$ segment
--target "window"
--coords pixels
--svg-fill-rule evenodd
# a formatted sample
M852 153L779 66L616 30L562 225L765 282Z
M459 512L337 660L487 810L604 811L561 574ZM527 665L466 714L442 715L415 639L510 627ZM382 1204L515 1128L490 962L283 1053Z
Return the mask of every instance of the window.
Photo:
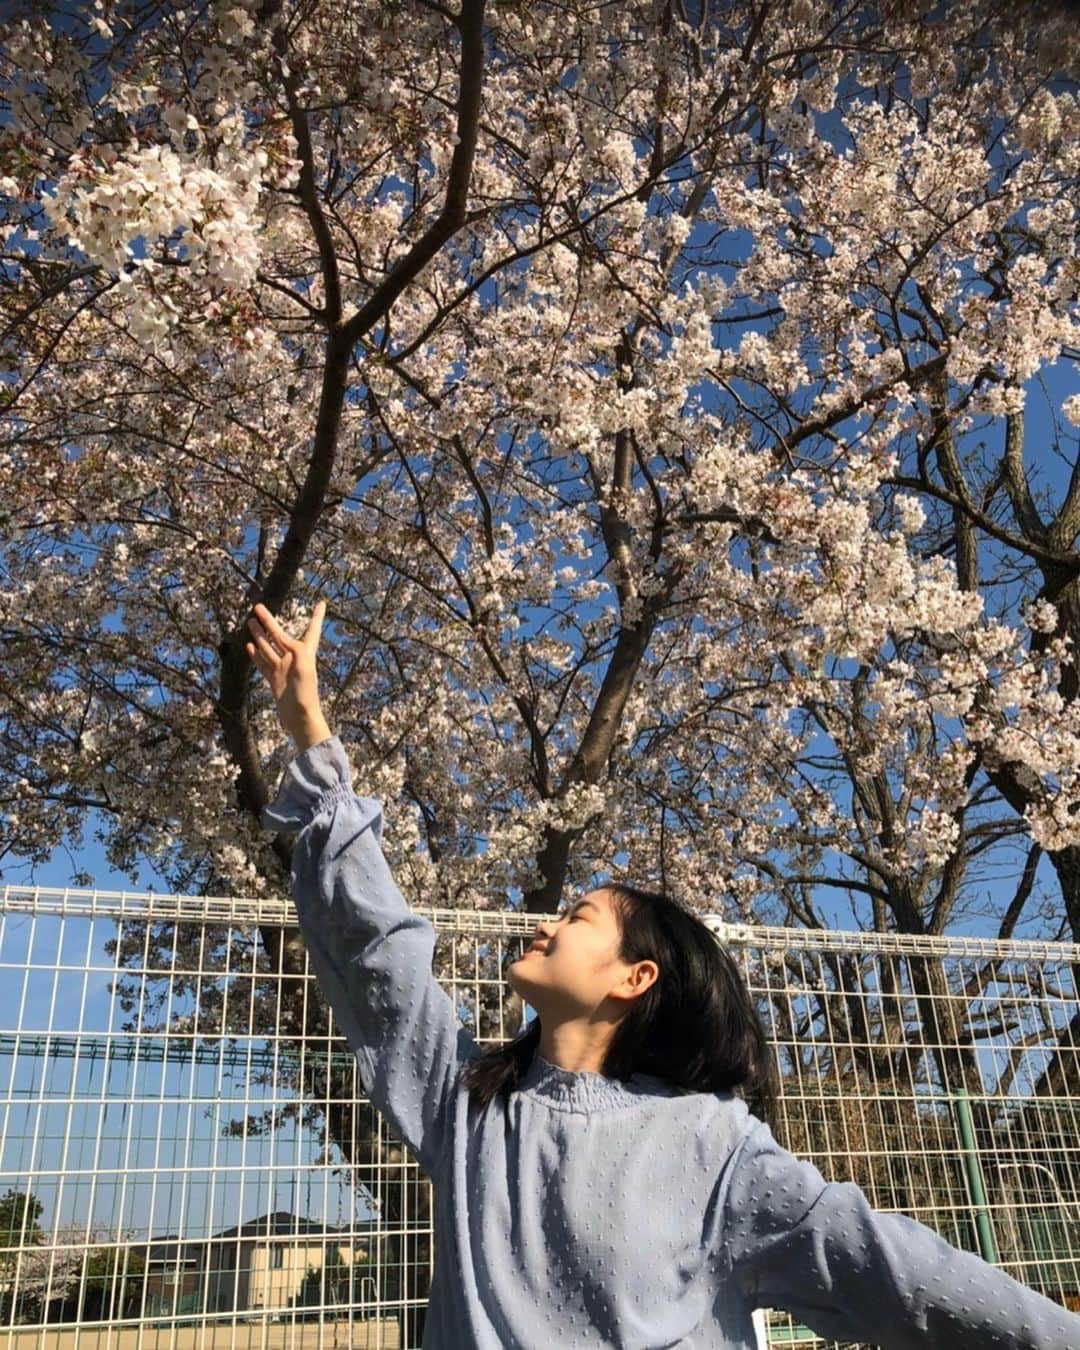
M283 1245L278 1243L271 1243L269 1250L269 1267L272 1269L281 1269L283 1266Z

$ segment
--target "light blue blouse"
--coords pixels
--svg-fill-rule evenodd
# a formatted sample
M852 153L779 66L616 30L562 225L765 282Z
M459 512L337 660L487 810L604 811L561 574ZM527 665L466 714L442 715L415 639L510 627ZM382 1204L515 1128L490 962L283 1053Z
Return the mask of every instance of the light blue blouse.
M434 928L406 905L381 851L381 804L355 793L341 739L334 735L294 758L260 820L265 828L296 834L290 884L314 975L356 1057L364 1090L397 1131L433 1186L435 1263L423 1344L427 1350L595 1350L607 1346L627 1350L754 1350L753 1308L784 1308L824 1337L866 1342L892 1350L920 1347L954 1350L1080 1350L1080 1318L906 1216L875 1212L854 1182L827 1183L817 1168L786 1151L733 1093L683 1093L659 1078L636 1074L627 1084L592 1072L568 1072L537 1056L510 1101L478 1109L459 1080L459 1069L481 1051L431 972Z

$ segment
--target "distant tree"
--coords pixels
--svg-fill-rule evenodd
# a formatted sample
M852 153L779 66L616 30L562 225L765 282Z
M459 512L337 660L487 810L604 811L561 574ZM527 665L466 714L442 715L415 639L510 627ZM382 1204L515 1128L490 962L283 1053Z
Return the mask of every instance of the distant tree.
M3 1298L0 1304L0 1319L16 1324L44 1320L46 1308L57 1300L64 1300L79 1281L86 1254L86 1229L80 1225L64 1225L47 1237L35 1223L31 1226L13 1231L27 1233L31 1240L7 1248L4 1257L5 1276ZM41 1207L33 1196L29 1197L39 1216ZM34 1212L32 1206L23 1213Z
M339 1247L335 1245L327 1250L326 1258L321 1266L309 1266L290 1306L298 1308L313 1308L346 1305L353 1301L355 1278L352 1267L344 1258Z
M145 1270L145 1259L138 1251L117 1245L105 1245L103 1237L99 1237L94 1245L85 1250L81 1266L63 1298L50 1302L46 1320L64 1322L77 1321L110 1320L128 1315L138 1294L142 1276Z
M33 1245L44 1240L44 1234L38 1222L44 1207L32 1192L20 1192L10 1188L0 1199L0 1250Z
M20 1192L10 1188L0 1199L0 1322L18 1321L23 1312L25 1297L23 1287L25 1249L36 1247L44 1241L44 1234L38 1222L42 1212L42 1204L32 1192Z

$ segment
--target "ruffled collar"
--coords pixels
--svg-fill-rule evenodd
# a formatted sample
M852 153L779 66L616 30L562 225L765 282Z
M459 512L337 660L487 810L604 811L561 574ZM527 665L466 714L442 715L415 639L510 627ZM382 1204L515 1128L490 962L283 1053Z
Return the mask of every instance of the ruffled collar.
M678 1090L663 1078L635 1072L627 1083L593 1071L569 1071L551 1063L536 1051L533 1058L518 1086L518 1091L540 1100L557 1109L582 1112L639 1104L645 1098L652 1096L674 1096Z

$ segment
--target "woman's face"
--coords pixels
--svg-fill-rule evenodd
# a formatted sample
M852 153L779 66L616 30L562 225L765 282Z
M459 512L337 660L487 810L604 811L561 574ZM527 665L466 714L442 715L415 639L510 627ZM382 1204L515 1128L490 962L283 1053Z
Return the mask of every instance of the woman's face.
M537 1012L546 1026L596 1013L611 994L617 1001L606 1010L615 1014L625 1011L624 1000L641 991L642 967L657 970L653 962L640 962L630 966L617 958L620 933L612 892L599 888L559 909L557 920L541 920L531 946L507 970L508 984Z

